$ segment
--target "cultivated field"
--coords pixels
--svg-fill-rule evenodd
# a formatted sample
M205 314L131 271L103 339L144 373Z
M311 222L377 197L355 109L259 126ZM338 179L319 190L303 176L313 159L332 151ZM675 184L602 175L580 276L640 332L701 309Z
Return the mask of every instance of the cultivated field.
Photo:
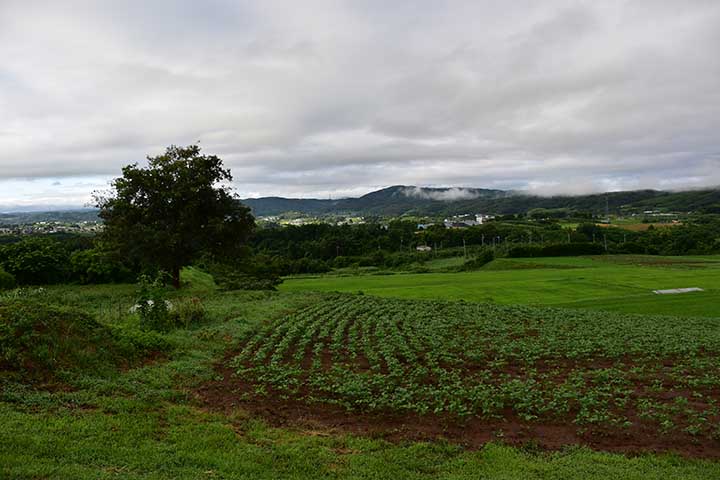
M316 417L319 422L343 423L374 430L386 424L402 429L408 437L443 436L478 446L494 438L514 442L533 441L549 448L579 442L607 449L625 451L673 449L697 455L720 456L720 326L718 319L628 315L528 307L450 302L394 300L361 296L331 295L311 306L262 325L250 332L229 364L235 371L237 380L219 384L208 396L220 403L228 400L227 390L233 390L232 401L260 399L263 413L275 402L282 409L288 401L316 404L316 409L297 409L298 415ZM327 403L349 411L378 414L374 417L328 418ZM397 416L413 414L397 426Z

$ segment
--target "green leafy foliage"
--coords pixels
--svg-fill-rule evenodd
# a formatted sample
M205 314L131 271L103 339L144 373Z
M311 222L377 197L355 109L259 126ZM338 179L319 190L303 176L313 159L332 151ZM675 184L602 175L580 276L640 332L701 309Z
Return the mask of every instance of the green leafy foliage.
M36 285L61 283L69 280L70 272L68 262L69 254L69 245L52 239L40 238L28 238L21 241L0 246L0 267L14 276L19 284L26 285Z
M114 283L132 281L135 277L135 272L116 257L93 245L93 239L89 237L71 237L60 239L45 237L29 237L16 241L0 244L0 268L13 275L19 285L45 285L65 283Z
M503 417L508 411L526 421L571 421L581 429L589 427L617 428L640 422L647 428L660 434L684 430L699 436L711 436L720 416L717 406L720 383L720 331L718 319L628 315L541 308L455 302L393 300L353 295L336 295L250 332L234 361L238 374L253 381L258 395L268 394L338 404L352 410L409 411L421 414L447 414L462 418L478 416L490 419ZM635 417L637 409L644 411L642 418Z
M138 284L138 292L137 303L130 309L138 314L141 328L147 330L166 332L178 328L186 328L192 325L201 323L206 318L206 311L200 299L196 297L185 299L178 299L168 300L164 286L159 278L152 281L146 276L142 275Z
M279 259L264 255L247 255L234 260L223 263L210 261L206 268L212 275L219 287L224 290L275 290L282 281L281 275L284 267L278 262Z
M459 269L461 271L469 271L476 270L484 266L494 260L495 256L494 252L491 250L485 250L478 255L474 258L468 260L461 265Z
M131 270L120 262L113 258L110 254L99 249L93 249L79 250L73 253L70 257L70 263L73 276L79 283L86 284L113 283L128 282L134 280L135 276Z
M125 358L131 359L142 358L152 354L168 351L173 347L166 337L160 333L151 330L143 329L131 324L122 324L112 327L112 333L118 348L123 354Z
M193 325L201 324L206 318L206 310L200 298L195 297L181 299L175 300L171 303L171 307L168 313L169 323L174 327L182 327L187 328Z
M0 290L7 289L11 289L16 286L16 282L15 277L11 274L0 268Z
M173 323L169 313L170 302L165 297L164 286L160 278L152 280L146 275L141 275L138 284L138 294L137 303L132 307L131 311L138 313L141 327L145 329L160 331L167 331L172 329Z
M507 257L513 258L536 257L578 256L581 255L597 255L605 253L604 245L592 243L566 243L564 244L554 244L542 246L540 245L528 245L511 247L507 253Z
M171 274L174 286L179 289L180 269L204 253L226 256L240 247L254 226L254 220L248 208L242 205L227 187L217 185L232 180L230 171L223 168L221 160L215 156L201 155L198 145L192 145L184 148L173 146L167 148L165 154L148 159L148 168L141 168L136 164L124 167L122 177L115 179L112 185L115 192L109 197L97 197L96 201L105 224L103 236L107 246L123 257L142 265L163 270Z

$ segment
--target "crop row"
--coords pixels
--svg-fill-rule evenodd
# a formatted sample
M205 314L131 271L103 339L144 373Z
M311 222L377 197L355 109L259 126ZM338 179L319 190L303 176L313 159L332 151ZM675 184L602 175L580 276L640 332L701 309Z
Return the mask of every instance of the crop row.
M248 336L234 362L238 373L256 386L258 393L338 404L352 410L410 411L422 414L442 414L465 418L472 416L497 418L510 414L527 421L572 421L580 428L597 425L624 428L637 424L651 425L662 433L682 430L693 435L720 437L720 319L627 315L596 312L455 302L395 300L353 295L333 295L309 307L263 325Z

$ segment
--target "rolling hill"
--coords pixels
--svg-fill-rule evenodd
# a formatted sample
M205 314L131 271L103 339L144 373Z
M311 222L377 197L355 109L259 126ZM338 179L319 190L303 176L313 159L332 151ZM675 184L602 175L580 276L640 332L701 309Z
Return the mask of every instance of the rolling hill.
M470 188L430 188L398 185L372 192L360 197L331 200L272 197L245 199L241 201L252 208L255 215L260 216L276 215L288 212L296 212L313 215L332 214L349 214L391 216L408 215L449 215L467 213L513 214L526 212L534 208L556 209L565 208L596 213L604 212L607 205L613 213L620 210L635 212L650 210L681 212L720 212L720 189L711 189L677 192L650 190L627 191L575 196L538 196L512 191Z

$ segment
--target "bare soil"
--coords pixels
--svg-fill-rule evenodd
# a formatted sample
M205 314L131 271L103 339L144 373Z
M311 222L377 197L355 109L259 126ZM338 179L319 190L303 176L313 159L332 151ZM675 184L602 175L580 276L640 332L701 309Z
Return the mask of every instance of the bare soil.
M444 415L421 415L404 412L350 412L336 405L306 402L301 398L282 399L272 394L261 398L254 395L254 385L246 379L239 378L227 364L236 352L232 352L215 367L221 379L206 383L195 390L195 398L208 410L231 413L240 409L263 419L271 426L291 428L314 435L321 434L351 433L394 442L413 441L447 441L471 449L478 449L488 442L495 441L517 446L555 450L571 445L584 445L596 450L630 454L672 452L686 457L720 459L720 441L696 437L684 432L674 432L670 434L658 434L656 425L651 425L635 415L631 415L632 426L627 428L590 428L582 430L569 419L565 422L524 421L508 410L501 419L491 420L475 417L463 420Z

